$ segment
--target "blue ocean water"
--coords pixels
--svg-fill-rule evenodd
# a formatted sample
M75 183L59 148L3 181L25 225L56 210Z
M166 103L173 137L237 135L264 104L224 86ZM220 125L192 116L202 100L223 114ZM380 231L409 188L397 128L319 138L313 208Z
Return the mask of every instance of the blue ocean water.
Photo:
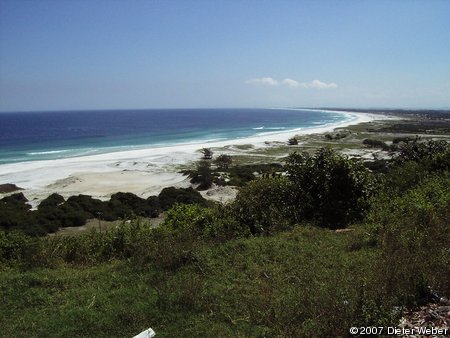
M226 140L249 137L265 133L290 130L300 128L308 128L337 123L351 118L344 113L304 110L280 109L154 109L150 110L93 111L0 113L0 164L26 161L54 159L151 147L157 147L184 143Z

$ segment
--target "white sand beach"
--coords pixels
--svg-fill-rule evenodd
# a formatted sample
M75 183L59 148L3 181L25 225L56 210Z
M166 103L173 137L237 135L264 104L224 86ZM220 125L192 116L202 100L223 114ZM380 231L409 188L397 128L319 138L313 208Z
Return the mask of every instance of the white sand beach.
M117 152L95 155L53 160L25 162L0 165L0 184L7 183L12 183L24 189L23 193L35 207L42 199L55 192L67 197L78 194L87 194L99 199L107 199L115 192L131 192L144 198L152 195L156 195L165 187L173 186L178 187L186 187L190 186L189 180L179 172L180 166L185 166L200 159L202 155L199 151L202 147L215 148L221 148L226 146L250 144L256 147L269 147L271 142L285 142L293 136L328 132L340 127L387 118L381 115L347 112L349 118L346 122L314 128L299 129L281 132L266 133L252 137L218 142L183 144L171 146ZM216 192L209 195L212 199L221 200L227 199ZM227 189L224 193L229 194Z

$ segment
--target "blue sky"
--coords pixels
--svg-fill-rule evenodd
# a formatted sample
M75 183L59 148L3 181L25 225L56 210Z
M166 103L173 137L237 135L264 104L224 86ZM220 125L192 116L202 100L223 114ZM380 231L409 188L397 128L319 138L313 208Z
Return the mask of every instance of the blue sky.
M206 107L385 107L450 108L450 0L396 1L368 0L343 1L221 0L146 1L60 0L48 1L0 0L0 111Z

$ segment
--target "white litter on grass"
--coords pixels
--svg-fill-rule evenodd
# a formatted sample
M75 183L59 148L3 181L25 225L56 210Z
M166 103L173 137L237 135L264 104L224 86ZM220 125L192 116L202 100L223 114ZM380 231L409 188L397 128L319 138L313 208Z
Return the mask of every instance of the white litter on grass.
M152 328L148 328L148 329L144 331L133 337L134 338L151 338L155 336L156 334L153 330Z

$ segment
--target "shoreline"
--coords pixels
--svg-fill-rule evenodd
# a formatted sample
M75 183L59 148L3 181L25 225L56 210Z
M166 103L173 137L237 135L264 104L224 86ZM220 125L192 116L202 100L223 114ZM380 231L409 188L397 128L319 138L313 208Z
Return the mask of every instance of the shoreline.
M33 207L50 194L56 192L66 198L72 195L85 194L101 199L108 199L112 194L120 191L133 193L141 197L146 197L157 194L165 187L173 186L178 187L187 187L191 185L187 177L179 173L179 166L188 166L201 159L200 149L204 147L213 149L243 145L251 145L253 150L258 148L273 147L273 143L287 142L289 138L304 135L321 134L352 125L393 118L377 114L349 112L339 112L347 114L350 118L345 121L328 125L309 128L300 128L287 131L271 132L245 138L203 143L202 142L115 152L61 159L13 163L0 165L0 183L12 183L23 188L23 193L30 201Z

